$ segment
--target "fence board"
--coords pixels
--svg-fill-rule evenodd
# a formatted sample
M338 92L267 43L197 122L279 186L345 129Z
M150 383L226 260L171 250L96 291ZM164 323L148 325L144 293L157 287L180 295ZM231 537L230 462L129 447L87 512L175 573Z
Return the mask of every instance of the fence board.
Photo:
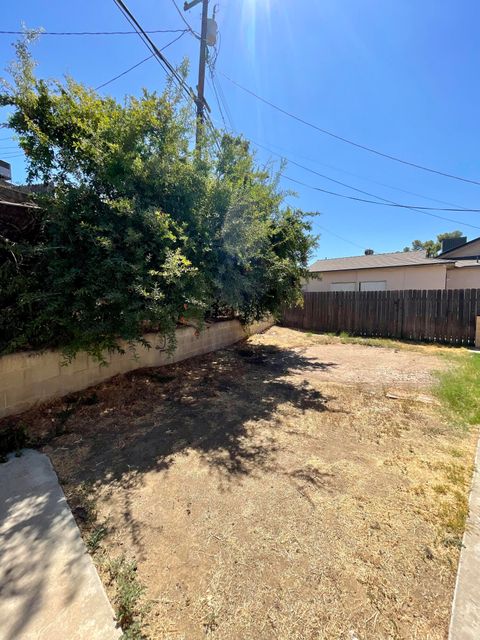
M283 316L283 324L288 327L319 331L338 333L344 331L354 335L389 337L454 344L474 345L475 341L476 316L480 314L480 289L462 289L460 290L417 290L354 292L304 292L304 307L295 307L285 310Z

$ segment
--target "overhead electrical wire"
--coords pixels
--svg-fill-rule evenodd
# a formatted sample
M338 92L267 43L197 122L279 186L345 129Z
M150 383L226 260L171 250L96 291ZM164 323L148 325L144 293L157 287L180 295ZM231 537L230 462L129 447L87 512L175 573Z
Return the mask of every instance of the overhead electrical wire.
M189 98L191 98L196 104L196 97L191 88L186 85L184 81L174 68L162 54L153 42L146 34L139 23L122 0L114 0L115 3L135 29L145 44L153 53L159 62L163 63L164 68L168 72L175 78ZM327 194L360 202L364 202L370 204L382 205L419 211L428 215L460 224L458 221L433 214L427 213L432 210L443 211L480 212L480 209L454 208L437 208L407 205L396 203L374 195L371 195L384 202L379 202L362 198L341 194L307 184L289 177L284 174L282 174L286 179ZM205 120L214 135L217 146L219 146L216 130L208 114L206 114ZM245 90L278 109L283 110L268 102L258 96L246 88ZM344 185L357 191L362 191L355 187L336 181ZM480 228L464 223L464 226L469 226L473 228ZM227 79L237 84L233 81L229 77L222 73ZM175 5L178 10L175 0L172 0ZM300 164L292 162L294 164Z
M375 184L390 189L394 190L427 200L463 209L460 205L407 190L401 188L387 183L379 182L343 169L314 160L310 158L303 158L311 162L313 162L329 168ZM307 167L291 159L284 153L280 153L271 149L248 137L248 141L258 147L287 160L288 162L328 180L369 196L381 199L380 197L357 188ZM218 92L222 100L223 110L227 115L230 125L230 129L238 135L233 124L226 99L221 87L218 76L215 76L216 86ZM273 146L284 151L286 151L277 145Z
M402 205L398 205L402 208L406 208L413 211L417 211L423 214L451 222L457 225L467 226L476 229L480 229L480 227L474 225L435 214L420 208ZM281 176L290 181L311 189L329 193L350 199L380 205L384 203L365 200L351 197L340 194L335 194L296 179L290 177L281 172Z
M280 174L287 179L303 186L327 193L327 194L352 200L379 205L386 205L398 208L403 208L419 212L426 215L458 224L472 228L480 229L480 227L442 216L430 212L433 211L442 211L475 212L480 212L480 209L454 208L442 209L408 205L403 205L360 190L355 187L351 186L319 173L286 158L286 160L291 162L302 168L317 174L325 178L343 185L354 190L377 198L377 200L381 200L381 202L357 198L344 194L340 194L316 187L313 186L294 179L284 174ZM222 72L222 75L235 84L246 91L275 108L289 115L292 115L282 109L258 96L249 90L238 84ZM215 128L210 118L209 117L208 122L213 132ZM316 125L312 125L306 122L304 123L317 128ZM304 121L295 116L292 116L298 119L303 122ZM212 84L214 74L212 72ZM220 103L219 105L219 111L221 112ZM456 176L447 176L451 178ZM221 113L223 121L223 114ZM280 155L273 152L276 155Z
M399 205L394 202L372 194L372 196L385 202L366 201L365 199L353 198L344 194L339 194L325 190L290 177L281 172L280 176L285 178L302 186L334 195L363 202L371 202L374 204L380 205L384 204L395 205L399 208L405 208L432 217L475 229L480 229L480 227L475 225L445 217L431 212L427 208L425 209L413 207L412 205ZM278 154L246 137L245 139L253 144L290 162L290 159L284 155ZM345 184L349 188L355 189L357 188ZM310 171L311 170L310 169L301 165L301 167ZM476 211L474 210L462 210L465 212Z
M215 49L215 54L210 60L210 57L207 61L210 77L210 84L213 90L217 104L220 115L222 120L224 129L226 130L228 129L220 97L216 87L215 78L215 65L219 50Z
M288 180L295 182L309 188L334 196L364 203L393 207L418 211L422 213L426 213L430 211L451 212L476 213L480 212L480 209L461 207L450 207L446 208L434 207L426 207L421 205L401 204L378 195L365 191L341 181L339 181L297 162L292 160L284 154L280 154L261 144L247 137L244 138L255 146L275 155L300 168L335 183L363 194L377 199L377 201L347 195L332 191L308 184L290 177L282 173L281 175ZM440 217L443 219L450 220L446 218ZM449 221L456 222L454 219ZM480 228L471 225L474 228Z
M109 80L95 87L95 91L99 90L110 84L121 77L127 74L133 70L146 62L151 59L155 57L153 53L137 63L133 65L124 71L115 76Z
M213 74L211 74L210 79L210 84L213 90L216 100L219 111L223 124L225 130L227 130L228 129L225 118L217 89L214 82L214 78Z
M211 58L209 55L207 61L209 69L212 87L214 92L218 107L225 130L229 128L233 131L233 120L226 100L215 72L216 70L215 66L220 52L221 40L221 34L218 32L218 46L214 46L214 54ZM229 127L227 127L224 112L229 123Z
M201 39L201 36L193 30L193 29L178 6L175 0L171 0L175 8L181 19L187 27L188 29L196 38Z
M371 196L383 201L382 202L361 198L327 190L319 187L302 183L306 186L316 190L333 196L347 199L364 203L373 204L383 206L388 206L396 208L401 208L425 211L457 212L472 213L472 212L479 213L480 209L476 208L447 208L429 207L396 203L378 196ZM284 176L285 177L290 180L295 181L294 179ZM361 191L353 187L348 187L359 191Z
M442 200L414 192L386 183L380 182L347 170L303 156L301 156L297 153L293 154L309 162L311 162L359 179L364 180L385 188L395 190L405 194L417 197L453 207L460 207L461 205L447 201ZM271 149L264 148L275 155L288 159L285 154L293 153L285 149L276 144L268 143L273 147L283 152L281 153L272 151ZM250 140L254 145L261 147L260 143ZM217 87L218 85L218 76L217 78ZM293 162L290 158L289 162Z
M174 79L187 97L197 104L197 97L192 88L187 85L184 79L175 68L162 53L155 44L148 36L138 21L122 0L113 0L114 2L130 24L135 29L147 48L152 52L159 63L160 63L167 75ZM206 124L211 130L218 148L221 148L218 140L218 136L209 116L206 112L204 116Z
M334 232L328 228L322 225L317 224L318 228L319 228L336 237L344 242L348 243L357 248L360 248L362 251L366 248L361 245Z
M294 114L264 98L253 91L237 82L224 73L220 72L223 76L233 84L245 92L267 105L281 113L307 126L333 138L355 147L374 154L405 165L428 172L452 179L480 186L480 181L478 181L435 169L409 161L403 159L356 142L320 127Z
M408 209L415 212L416 211L421 214L454 223L455 225L459 225L475 229L480 231L480 226L473 225L459 220L455 220L450 218L433 213L429 211L415 208L411 206L403 205ZM308 184L285 175L284 173L280 173L280 176L285 178L290 181L315 190L326 191L309 184ZM247 141L268 151L271 151L264 146L259 145L249 138L245 138ZM345 238L341 237L336 234L338 238L343 240L358 247L360 246ZM291 161L283 155L281 157L288 162ZM385 203L379 202L374 202L374 204L380 205ZM333 232L324 227L323 228L327 231L335 235ZM238 132L232 129L232 131L238 135ZM279 155L274 152L270 152L275 155ZM380 196L373 196L376 197L380 199ZM391 204L395 204L392 201Z
M328 194L375 204L381 204L387 206L420 210L426 210L452 212L480 212L480 209L474 209L463 207L450 207L446 208L434 207L427 207L420 205L409 205L397 203L377 195L357 188L347 183L335 179L327 175L310 168L289 158L282 154L273 151L267 147L253 140L250 140L254 145L278 156L285 159L289 163L318 176L325 179L367 196L375 198L383 202L373 202L369 200L365 200L360 198L354 198L345 194L340 194L319 188L317 189Z
M362 202L388 206L396 206L399 208L405 208L412 211L416 211L422 214L476 229L480 229L480 227L478 226L457 220L452 219L432 213L428 208L423 208L410 205L401 205L392 201L385 199L380 196L368 194L384 202L379 202L369 201L365 199L355 198L343 194L339 194L325 190L292 178L282 173L280 175L288 180L309 188L327 193L331 195L335 195L346 198ZM334 180L317 172L297 163L293 163L302 168L322 176L330 180ZM262 145L259 145L253 141L250 141L255 145L277 155ZM352 186L342 183L340 183L347 187L359 191L361 191ZM288 162L292 161L284 156L280 156ZM462 210L465 212L470 212L475 210Z
M130 31L101 31L95 32L91 31L75 32L63 32L39 31L39 35L60 36L98 36L121 35L133 35L137 34L137 31L134 30ZM150 34L177 33L185 30L181 29L159 29L157 30L145 30L145 33ZM0 30L0 35L24 35L25 31L8 31Z
M186 95L195 102L196 98L192 89L187 85L182 77L149 37L123 1L124 0L113 0L119 9L123 14L127 20L137 32L147 48L152 52L167 74L173 78L179 85Z
M152 54L115 76L109 80L94 88L96 91L108 85L121 77L122 77L149 60L155 57L155 54ZM183 29L180 35L164 46L159 50L163 51L182 37L189 31Z
M226 113L229 124L232 130L235 128L232 113L230 109L227 101L221 84L218 75L216 75L215 80L216 86Z

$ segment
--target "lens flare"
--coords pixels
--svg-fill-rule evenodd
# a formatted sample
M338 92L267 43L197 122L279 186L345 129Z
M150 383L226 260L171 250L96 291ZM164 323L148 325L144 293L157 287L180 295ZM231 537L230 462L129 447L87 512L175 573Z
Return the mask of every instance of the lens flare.
M242 30L245 36L247 48L251 55L255 54L257 39L257 31L260 22L262 31L263 37L268 37L271 31L270 26L270 0L246 0L242 5L241 18ZM268 27L265 33L265 27Z

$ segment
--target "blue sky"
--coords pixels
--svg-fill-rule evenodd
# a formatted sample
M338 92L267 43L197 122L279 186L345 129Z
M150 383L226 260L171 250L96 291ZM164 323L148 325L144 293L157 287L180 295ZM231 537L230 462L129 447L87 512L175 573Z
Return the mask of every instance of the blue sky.
M223 89L234 129L252 140L332 178L397 202L427 206L445 206L419 196L426 196L464 207L480 208L480 187L437 176L378 157L323 135L271 109L231 84L220 71L279 106L331 132L410 161L473 179L480 180L479 128L480 2L472 0L217 0L221 44L217 64L217 80ZM296 190L299 196L288 200L307 211L318 211L313 228L322 236L314 257L357 255L367 246L378 252L399 250L416 238L424 239L458 228L471 238L480 235L480 213L433 213L460 221L456 224L413 211L359 203L334 197L283 180L283 187ZM138 36L44 37L33 47L41 77L57 77L66 73L91 86L98 86L149 55ZM1 30L18 30L24 21L28 27L43 27L48 31L105 31L130 29L112 0L85 0L80 3L26 1L2 6ZM127 4L146 29L179 29L184 26L171 0L128 0ZM161 90L166 82L163 70L153 59L101 90L120 98L127 93L138 94L143 86ZM199 43L188 33L164 52L174 64L186 56L191 60L190 85L195 86ZM290 177L320 187L355 196L354 192L291 165L284 172ZM0 60L2 68L13 58L12 36L0 35ZM0 129L0 158L14 154L14 141L8 140L9 130ZM11 157L15 182L24 180L23 159ZM210 84L206 95L215 121L221 124L219 111ZM185 14L195 31L200 29L200 6ZM176 34L152 35L159 47L167 44ZM258 160L278 159L263 150L258 151ZM419 194L410 195L392 187Z

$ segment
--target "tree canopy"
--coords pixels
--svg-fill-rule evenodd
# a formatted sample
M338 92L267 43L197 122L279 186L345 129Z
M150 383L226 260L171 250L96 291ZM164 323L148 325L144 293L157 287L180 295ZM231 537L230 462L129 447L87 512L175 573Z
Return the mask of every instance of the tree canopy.
M257 164L246 140L224 133L204 137L202 155L192 149L193 112L171 85L161 95L144 90L140 98L130 96L120 103L72 80L48 81L37 78L26 40L17 43L17 59L10 70L13 81L1 90L0 104L11 108L7 119L26 155L29 181L46 185L45 193L37 197L35 238L21 241L0 235L0 352L59 345L68 356L84 349L100 358L105 350L118 349L118 339L139 340L146 329L162 331L173 345L175 327L181 317L205 318L227 314L249 321L299 301L310 251L315 242L303 213L284 204L286 194L279 189L278 176Z
M402 250L405 252L411 251L426 250L428 257L435 257L441 252L443 240L451 238L459 238L463 236L463 232L456 230L451 232L447 232L437 235L436 240L430 240L422 241L417 239L412 242L411 246L407 246Z

